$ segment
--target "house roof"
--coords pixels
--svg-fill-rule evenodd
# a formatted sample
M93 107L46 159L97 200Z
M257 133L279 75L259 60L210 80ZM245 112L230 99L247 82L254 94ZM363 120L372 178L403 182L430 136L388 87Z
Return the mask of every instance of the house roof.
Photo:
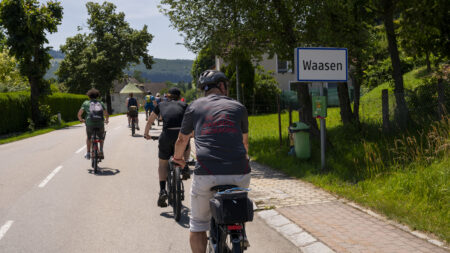
M114 93L118 93L129 83L136 83L138 87L146 93L149 91L151 91L153 95L154 95L159 92L163 89L167 87L166 83L155 82L145 83L139 83L139 81L132 77L128 77L121 81L114 81L113 84Z

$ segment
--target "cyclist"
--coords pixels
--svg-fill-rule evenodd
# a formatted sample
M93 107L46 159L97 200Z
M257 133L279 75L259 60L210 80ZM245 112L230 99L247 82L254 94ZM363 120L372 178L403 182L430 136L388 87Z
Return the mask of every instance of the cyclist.
M189 141L190 135L194 133L197 158L191 190L190 241L192 252L206 252L207 238L206 232L210 227L210 220L211 216L209 204L209 199L213 197L210 188L217 185L228 184L236 185L240 187L248 187L250 182L250 169L248 161L248 115L245 106L228 96L228 79L223 73L215 70L207 70L200 75L197 85L206 95L196 100L190 104L186 110L178 138L175 145L174 162L184 167L183 152Z
M127 111L128 123L128 127L131 127L130 107L134 105L137 111L139 109L137 99L133 97L133 93L130 93L129 96L126 101ZM140 130L139 127L138 122L139 124L138 115L136 118L136 129L139 130Z
M145 100L146 102L144 106L146 113L146 120L148 120L148 117L154 109L155 103L155 97L153 96L151 91L150 90L146 96L145 95Z
M173 156L174 150L174 145L179 133L184 113L187 107L186 103L179 101L181 93L177 87L169 89L169 100L166 102L162 102L156 106L154 111L152 112L148 121L144 132L144 136L146 139L150 139L149 131L155 119L160 116L162 117L163 125L162 132L159 139L159 151L158 155L159 159L159 166L158 170L160 186L160 191L157 205L161 207L166 207L167 193L165 189L168 169L169 164L168 163L171 156ZM189 173L189 170L186 171L187 165L186 167L182 172L185 179ZM189 154L189 150L185 146L185 150L188 156Z
M85 123L86 127L87 138L86 140L87 152L85 158L89 160L91 153L91 139L93 132L94 128L98 128L97 135L101 140L100 144L100 148L99 157L104 159L103 146L104 128L104 124L108 124L109 115L103 102L96 100L100 97L100 92L94 88L92 88L86 93L90 100L87 100L83 102L77 116L78 116L79 121ZM86 117L83 119L83 112L85 112Z

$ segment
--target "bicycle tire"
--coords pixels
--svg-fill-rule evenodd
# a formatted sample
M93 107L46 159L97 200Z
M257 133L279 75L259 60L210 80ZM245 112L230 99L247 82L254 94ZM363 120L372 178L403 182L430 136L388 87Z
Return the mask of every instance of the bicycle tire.
M132 136L136 135L135 134L135 120L133 117L132 122L131 128L132 132Z
M166 182L166 191L168 195L168 204L172 206L173 204L173 196L172 181L172 174L171 176L172 171L171 167L169 167L169 170ZM171 166L170 164L168 165Z
M234 253L243 253L243 250L241 246L241 240L237 242L232 242L232 248L231 252Z
M181 185L181 173L180 168L178 165L174 170L173 184L174 196L174 202L173 206L174 218L176 221L179 221L181 217L181 190L182 192Z
M93 161L94 167L94 174L97 174L98 170L98 151L96 148L94 151Z

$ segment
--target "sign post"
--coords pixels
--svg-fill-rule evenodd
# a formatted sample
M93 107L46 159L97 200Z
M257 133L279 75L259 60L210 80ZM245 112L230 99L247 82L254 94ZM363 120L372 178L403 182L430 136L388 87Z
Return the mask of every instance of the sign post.
M326 123L325 119L327 115L327 97L324 96L324 84L331 82L347 82L348 75L347 48L296 48L294 55L296 59L297 81L302 82L320 82L320 97L313 97L313 117L320 118L321 153L321 166L322 170L325 170L326 164Z

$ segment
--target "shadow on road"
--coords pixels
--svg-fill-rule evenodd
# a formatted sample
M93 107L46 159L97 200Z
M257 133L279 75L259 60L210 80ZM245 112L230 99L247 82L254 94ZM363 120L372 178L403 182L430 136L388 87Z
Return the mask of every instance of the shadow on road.
M132 134L132 137L143 137L144 136L140 134L136 134L135 132L134 136Z
M119 171L121 170L109 168L107 167L101 168L99 167L96 175L99 176L113 176L121 172ZM94 174L94 170L93 169L89 169L88 171L90 174Z
M189 215L188 215L190 210L189 208L183 205L181 212L181 217L179 222L178 223L181 227L185 228L189 228ZM162 212L160 215L163 217L171 219L174 219L174 216L172 211L167 211L168 212ZM167 207L170 208L172 210L172 208L171 206Z

